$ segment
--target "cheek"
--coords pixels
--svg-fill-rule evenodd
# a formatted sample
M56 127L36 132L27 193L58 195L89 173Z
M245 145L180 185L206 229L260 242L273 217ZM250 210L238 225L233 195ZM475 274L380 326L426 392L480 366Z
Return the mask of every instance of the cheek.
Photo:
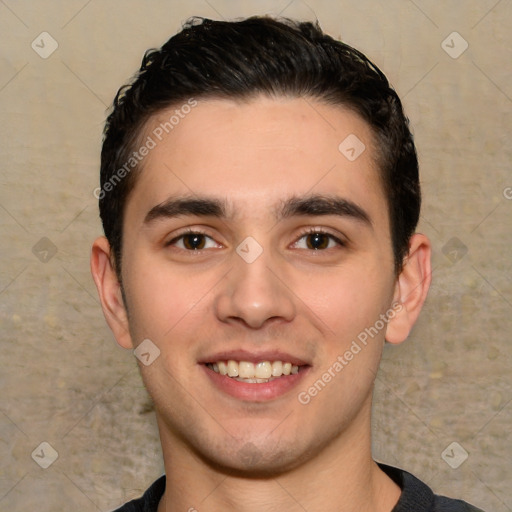
M345 268L338 267L335 271L327 273L317 273L314 277L307 279L297 279L295 288L297 296L301 298L308 309L322 321L326 335L335 339L338 344L346 344L356 338L364 329L373 325L379 317L387 308L393 292L392 279L385 279L383 273L375 266L362 264L359 268L353 265L349 265Z
M197 273L192 273L186 268L171 271L169 266L154 259L145 261L143 257L127 260L122 272L128 277L124 281L126 294L130 315L131 327L138 336L154 338L155 340L169 338L172 332L192 321L197 321L196 317L204 302L208 300L208 292L214 288L217 281L214 276Z

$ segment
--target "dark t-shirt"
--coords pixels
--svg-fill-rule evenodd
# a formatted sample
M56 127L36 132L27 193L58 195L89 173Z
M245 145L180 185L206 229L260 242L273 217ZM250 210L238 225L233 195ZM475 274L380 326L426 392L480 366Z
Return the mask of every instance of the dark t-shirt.
M429 487L411 474L403 470L382 464L379 464L380 468L402 489L400 499L391 512L484 512L479 509L460 500L451 499L446 497L435 495ZM165 488L165 474L152 484L152 485L141 498L131 501L113 512L157 512L158 503L163 495Z

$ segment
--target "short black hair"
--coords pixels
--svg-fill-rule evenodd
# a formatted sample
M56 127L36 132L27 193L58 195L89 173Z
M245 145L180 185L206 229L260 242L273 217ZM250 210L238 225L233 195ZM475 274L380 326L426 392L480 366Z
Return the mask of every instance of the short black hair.
M110 244L117 275L121 279L123 220L126 201L135 184L141 164L126 166L141 139L146 124L151 117L162 110L200 98L244 100L260 95L310 98L351 109L369 124L375 139L376 157L387 201L396 273L400 271L419 217L421 199L416 151L408 120L405 116L400 99L382 72L362 53L324 33L318 23L304 22L266 16L255 16L243 20L219 21L196 17L188 19L180 32L169 39L161 48L148 50L144 55L140 69L130 82L119 89L106 122L101 157L99 208L105 234Z

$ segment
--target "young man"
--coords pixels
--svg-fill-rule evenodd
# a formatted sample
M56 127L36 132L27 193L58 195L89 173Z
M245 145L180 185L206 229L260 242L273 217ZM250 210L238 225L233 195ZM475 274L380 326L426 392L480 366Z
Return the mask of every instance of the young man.
M122 511L305 511L374 512L477 511L462 501L435 496L429 488L407 472L374 462L371 451L370 417L373 386L384 343L401 343L408 335L424 303L430 281L430 243L424 235L414 233L421 205L415 146L399 100L382 73L358 51L327 36L314 24L257 17L235 23L193 19L160 49L148 52L134 81L120 90L106 125L101 164L100 212L106 236L94 241L91 266L107 321L121 347L134 348L144 383L155 405L166 471L141 498L118 509Z

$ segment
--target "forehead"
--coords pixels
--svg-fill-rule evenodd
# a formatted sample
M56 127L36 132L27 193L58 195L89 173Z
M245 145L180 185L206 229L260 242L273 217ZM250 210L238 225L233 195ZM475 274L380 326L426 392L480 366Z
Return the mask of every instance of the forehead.
M144 140L151 138L153 147L145 158L132 195L138 198L133 206L129 199L127 207L132 210L138 208L143 215L143 208L163 201L170 195L207 195L221 198L247 212L262 213L274 208L284 196L311 194L341 194L354 200L371 204L376 208L386 207L377 164L372 132L368 124L352 111L338 106L327 105L316 100L303 98L277 98L257 97L246 101L217 99L198 100L189 108L178 105L158 113L146 125Z

